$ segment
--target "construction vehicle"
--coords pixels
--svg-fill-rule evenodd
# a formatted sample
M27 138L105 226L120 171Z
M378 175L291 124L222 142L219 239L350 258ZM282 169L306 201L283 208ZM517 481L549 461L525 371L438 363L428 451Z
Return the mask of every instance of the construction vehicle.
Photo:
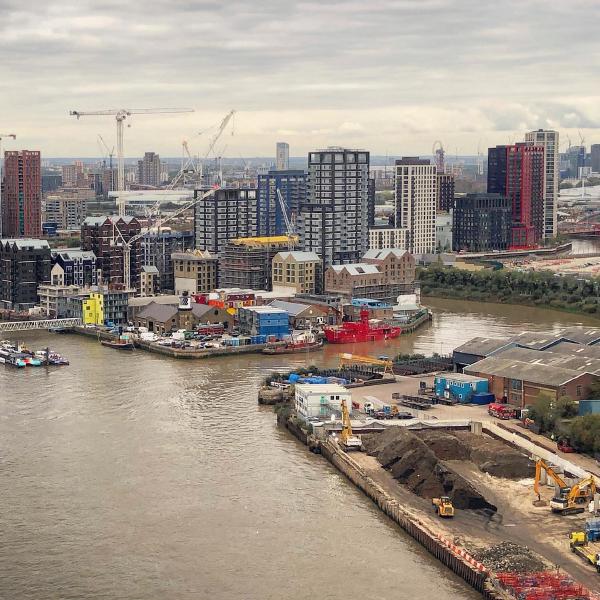
M450 498L446 496L442 496L439 498L433 498L432 502L435 511L437 515L443 518L452 518L454 515L454 508L452 502Z
M569 538L571 551L577 554L596 568L596 571L600 573L600 542L595 541L591 541L585 531L575 531L570 533Z
M341 447L346 451L355 450L362 450L362 440L357 436L353 435L349 411L344 400L341 401L342 423L342 430L340 438Z
M534 483L534 491L537 497L535 504L542 505L539 486L542 470L544 470L547 474L557 485L559 492L550 502L552 512L564 515L584 512L589 502L593 499L596 492L596 488L595 479L591 476L583 479L572 486L567 485L565 481L546 463L540 458L536 463L536 469Z

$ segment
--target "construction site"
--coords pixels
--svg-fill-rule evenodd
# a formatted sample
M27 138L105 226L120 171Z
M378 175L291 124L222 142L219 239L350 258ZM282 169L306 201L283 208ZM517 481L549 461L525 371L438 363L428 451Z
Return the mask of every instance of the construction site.
M343 400L339 421L319 424L313 421L309 433L295 426L287 427L307 444L312 451L321 453L406 531L449 567L489 598L517 598L521 600L579 600L600 598L600 519L596 518L600 505L595 483L600 479L595 461L581 456L568 460L549 446L519 429L516 423L492 417L485 406L457 406L431 405L427 411L407 408L398 398L418 397L423 377L384 377L381 384L364 386L351 383L352 418ZM372 413L379 397L389 409L387 418L379 418L384 409Z

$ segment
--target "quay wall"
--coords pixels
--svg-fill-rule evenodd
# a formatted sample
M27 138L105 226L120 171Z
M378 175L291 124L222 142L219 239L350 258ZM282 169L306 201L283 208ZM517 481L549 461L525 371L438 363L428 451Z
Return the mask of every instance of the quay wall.
M486 570L465 552L440 535L432 531L423 523L403 509L400 504L367 475L360 466L335 444L329 441L323 441L320 445L321 454L367 496L390 518L441 562L483 595L486 600L500 600L507 597L497 591L492 583Z

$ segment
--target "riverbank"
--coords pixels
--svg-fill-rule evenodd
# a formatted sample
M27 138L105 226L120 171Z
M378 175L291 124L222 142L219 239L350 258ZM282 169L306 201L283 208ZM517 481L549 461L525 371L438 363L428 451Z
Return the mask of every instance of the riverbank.
M358 421L353 423L354 434L363 433L369 452L347 453L320 427L305 428L290 406L278 409L278 422L312 451L320 453L378 506L388 516L432 554L487 598L518 597L506 595L506 581L514 581L524 590L534 580L555 578L554 584L563 586L568 581L582 593L577 598L597 598L582 586L598 590L597 577L592 567L570 552L568 542L569 532L583 526L584 515L565 517L552 514L548 506L534 506L532 500L532 480L520 479L533 468L528 459L531 453L560 465L562 459L530 439L522 438L504 423L490 422L484 407L436 407L429 411L422 425L411 425L412 432L399 425L386 428L383 432L366 435ZM452 472L453 487L462 479L459 497L454 499L457 510L453 519L441 520L432 514L430 494L438 495L435 472ZM425 457L421 467L411 463L420 444L424 441L437 454L436 466ZM412 458L393 458L401 446L394 438L395 433L412 437L404 442ZM478 467L463 456L466 444L472 444L471 459L481 463ZM386 399L388 386L384 389L372 389L368 392ZM386 469L377 456L380 451L394 466ZM547 502L552 496L553 490L543 487L542 496ZM402 472L411 473L409 482L401 483ZM566 462L567 468L577 469L573 474L580 478L582 471ZM489 509L477 508L476 504L489 505ZM409 383L413 378L400 378ZM555 566L561 565L560 576ZM380 440L385 445L377 449Z
M548 271L534 272L526 272L502 270L498 271L480 271L474 272L434 265L420 270L419 275L422 296L450 299L462 299L479 302L528 306L543 309L547 308L594 317L600 314L600 279L584 279L571 276L559 277Z

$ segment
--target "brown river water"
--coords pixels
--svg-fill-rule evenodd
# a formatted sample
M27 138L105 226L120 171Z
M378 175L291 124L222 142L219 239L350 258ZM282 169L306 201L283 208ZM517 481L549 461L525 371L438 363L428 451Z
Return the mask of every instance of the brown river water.
M472 599L480 597L387 519L324 460L312 454L276 426L272 410L256 406L256 396L261 378L272 370L307 364L334 364L340 350L373 355L399 352L446 352L474 335L495 336L529 330L551 330L577 323L600 324L592 318L530 308L431 299L433 324L394 342L329 347L311 356L270 357L257 355L196 361L179 361L143 352L122 353L77 335L20 334L19 338L38 349L48 344L71 359L70 367L15 369L0 365L0 599L84 598L129 599L300 599L399 598Z

